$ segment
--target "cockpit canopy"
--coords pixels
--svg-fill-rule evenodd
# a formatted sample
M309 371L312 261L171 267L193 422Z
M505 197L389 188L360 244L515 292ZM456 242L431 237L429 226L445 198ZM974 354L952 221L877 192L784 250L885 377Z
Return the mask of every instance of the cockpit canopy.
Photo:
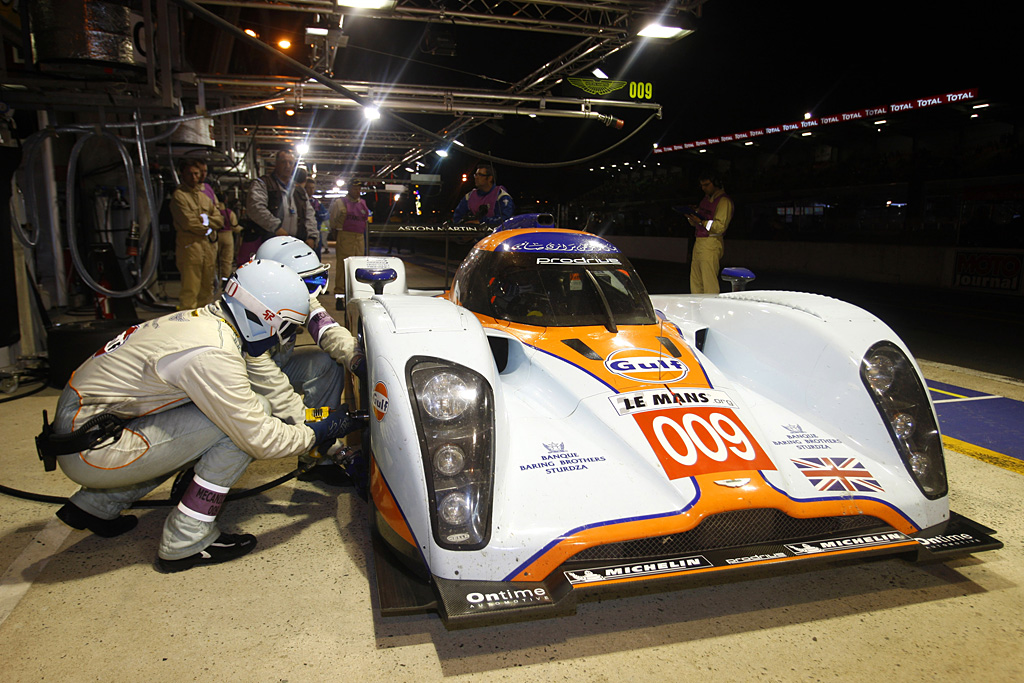
M510 236L496 234L477 245L459 267L454 279L451 296L454 301L472 312L517 324L554 327L607 326L653 324L656 318L645 288L629 262L611 243L593 235L571 231L516 231Z

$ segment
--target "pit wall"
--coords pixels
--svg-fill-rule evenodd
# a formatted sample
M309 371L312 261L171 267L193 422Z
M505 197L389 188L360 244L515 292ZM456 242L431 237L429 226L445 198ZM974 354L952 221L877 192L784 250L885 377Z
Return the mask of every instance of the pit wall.
M759 269L777 273L790 273L832 279L837 279L1022 296L1024 250L948 247L735 240L727 239L722 266L745 266L756 273ZM689 260L690 240L679 238L604 235L631 259L646 259L685 263Z

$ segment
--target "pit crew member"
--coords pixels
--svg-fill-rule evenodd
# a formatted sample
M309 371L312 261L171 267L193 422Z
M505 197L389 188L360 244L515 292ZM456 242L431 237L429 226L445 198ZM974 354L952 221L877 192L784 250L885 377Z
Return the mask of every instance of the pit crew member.
M179 312L129 328L90 357L73 373L58 402L54 425L46 425L37 440L42 458L55 458L65 475L82 486L56 514L69 526L112 538L135 527L136 517L119 514L175 472L193 464L195 473L176 508L166 517L155 568L166 573L232 560L251 551L257 542L253 535L222 533L215 522L228 491L254 459L293 457L316 448L323 450L357 426L343 407L319 422L305 424L293 416L304 415L304 405L281 372L255 380L246 359L259 357L309 317L309 294L295 271L277 262L256 260L241 267L230 278L220 299L203 308Z

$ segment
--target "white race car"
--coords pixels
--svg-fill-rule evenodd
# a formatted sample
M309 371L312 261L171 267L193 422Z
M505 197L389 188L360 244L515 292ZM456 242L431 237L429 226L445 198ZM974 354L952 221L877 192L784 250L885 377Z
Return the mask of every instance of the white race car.
M432 296L407 292L402 260L359 256L346 261L349 325L364 341L368 363L370 488L380 609L384 615L436 610L447 623L504 619L573 610L577 593L629 582L693 580L711 574L890 553L918 561L1002 547L991 530L949 511L942 445L935 414L920 371L904 343L886 325L862 309L824 296L780 291L743 291L714 295L649 296L627 259L611 243L595 235L545 226L498 231L478 243L457 270L450 291Z

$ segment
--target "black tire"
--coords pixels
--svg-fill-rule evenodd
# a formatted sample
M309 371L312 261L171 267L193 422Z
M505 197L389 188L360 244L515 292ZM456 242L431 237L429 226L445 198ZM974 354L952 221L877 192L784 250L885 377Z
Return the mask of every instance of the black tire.
M47 342L49 366L49 375L48 384L53 387L63 388L75 369L105 344L130 326L143 321L135 319L116 319L112 320L100 320L80 321L55 325L47 331Z

